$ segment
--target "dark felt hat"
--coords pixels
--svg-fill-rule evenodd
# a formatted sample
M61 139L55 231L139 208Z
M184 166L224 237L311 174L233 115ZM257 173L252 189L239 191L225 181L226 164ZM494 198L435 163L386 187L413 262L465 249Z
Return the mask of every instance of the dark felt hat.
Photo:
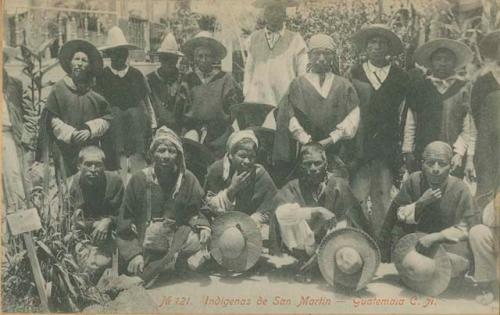
M103 62L102 57L100 53L96 47L91 43L85 40L75 39L76 40L71 40L65 43L62 47L59 54L59 61L63 69L67 74L71 74L71 61L75 53L79 51L84 52L88 56L89 60L89 66L91 71L93 75L98 75L103 69Z
M388 40L390 47L390 53L393 55L397 55L403 52L403 44L400 38L387 26L383 24L373 24L364 26L357 32L353 35L352 40L359 50L364 50L369 39L375 36L380 36L385 38Z
M466 45L459 41L446 38L439 38L429 41L418 48L414 53L415 61L419 64L427 68L431 68L431 57L433 53L440 49L447 49L453 52L455 56L456 60L455 69L459 69L471 62L473 58L473 54L471 49Z

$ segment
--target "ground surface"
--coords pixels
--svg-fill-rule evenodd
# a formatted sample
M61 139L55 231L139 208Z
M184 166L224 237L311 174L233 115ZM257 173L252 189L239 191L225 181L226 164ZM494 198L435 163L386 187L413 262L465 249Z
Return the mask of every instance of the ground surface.
M478 305L474 300L477 290L470 279L466 279L461 283L455 285L438 298L427 298L405 288L400 282L393 264L382 264L372 282L363 290L352 295L329 288L319 274L311 284L299 283L293 280L293 271L294 265L292 260L281 260L263 256L257 265L246 274L238 276L217 274L184 274L171 276L166 275L159 279L148 292L162 313L267 313L337 313L354 313L375 314L379 313L406 314L499 314L498 301L489 306ZM302 303L308 298L311 305Z

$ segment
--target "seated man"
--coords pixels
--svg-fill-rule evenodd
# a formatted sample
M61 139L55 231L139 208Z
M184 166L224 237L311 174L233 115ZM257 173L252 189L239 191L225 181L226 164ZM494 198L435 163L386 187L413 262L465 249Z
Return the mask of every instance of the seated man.
M186 257L198 252L205 247L210 236L209 224L206 218L199 213L202 203L204 192L196 177L185 167L184 152L180 138L171 130L164 126L157 130L150 147L150 154L152 158L152 165L133 175L128 184L120 211L120 218L117 241L121 257L126 263L128 273L141 275L146 278L145 274L152 278L151 273L147 273L148 265L155 266L168 255L173 258L157 270L156 275L174 264L179 253ZM147 283L151 279L145 279Z
M497 269L499 268L499 247L498 249L500 230L500 217L495 209L495 204L500 206L500 193L497 193L496 200L490 202L483 211L482 219L482 223L475 226L469 231L469 238L470 244L474 257L474 277L478 284L481 293L477 296L476 301L481 304L487 305L493 302L495 298L498 299L498 282L499 278Z
M467 239L469 229L478 223L479 217L474 201L469 189L463 181L450 175L451 163L453 152L451 146L444 142L436 141L427 145L423 152L423 161L422 170L411 174L409 178L403 183L400 191L391 204L383 226L379 241L382 257L382 262L390 262L391 247L400 238L407 234L417 232L427 233L428 234L419 240L419 245L428 248L435 243L444 243L445 248L452 258L458 255L464 258L455 261L464 261L469 255L466 242L459 242ZM466 271L468 263L462 264L464 270L456 270L455 276Z
M275 213L274 222L270 228L271 254L280 254L283 246L294 256L300 259L306 260L314 253L317 246L321 241L328 229L335 226L334 217L337 222L336 227L351 225L364 230L368 227L367 222L361 211L359 205L345 179L333 176L327 172L327 159L324 147L317 143L308 143L303 146L299 155L300 166L298 178L287 183L277 194L275 200L277 208Z
M206 200L211 211L216 214L228 211L240 211L250 215L258 225L269 222L269 212L272 208L273 199L277 191L276 187L272 179L266 170L259 164L255 164L256 156L259 143L253 131L249 130L234 132L229 138L227 142L227 153L224 158L217 161L209 167L205 187L207 194Z
M92 245L96 245L98 253L102 253L102 255L109 258L112 252L111 231L114 227L116 223L116 218L123 198L124 186L120 176L114 172L106 171L104 166L105 160L105 154L101 149L95 146L86 146L79 153L77 166L78 172L70 178L68 184L69 188L70 204L73 219L77 229L79 228L91 235L93 239ZM85 267L94 270L99 270L106 266L94 265L95 261L87 259L85 263L81 261ZM82 254L84 253L83 249L91 249L87 246L82 246L78 252ZM104 261L109 263L109 259Z

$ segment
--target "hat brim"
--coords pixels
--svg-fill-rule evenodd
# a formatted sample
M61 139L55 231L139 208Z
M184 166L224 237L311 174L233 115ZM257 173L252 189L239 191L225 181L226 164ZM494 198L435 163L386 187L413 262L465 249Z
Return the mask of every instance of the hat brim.
M408 276L408 271L402 264L405 257L411 252L415 250L415 246L420 238L426 234L423 233L412 233L402 237L396 245L392 253L392 260L405 285L418 292L430 296L437 296L447 289L451 279L452 269L451 262L444 248L440 245L436 245L435 249L430 257L435 260L436 269L431 277L422 281L414 280Z
M327 282L331 285L339 284L343 287L357 291L365 287L374 276L380 263L380 251L375 241L366 233L358 229L352 228L343 228L334 231L326 236L322 241L319 248L318 263L321 273ZM335 260L336 251L344 247L350 247L356 250L360 255L363 261L363 265L361 271L353 274L346 274L336 267Z
M285 7L295 7L299 6L300 2L297 0L257 0L252 3L253 7L260 8L264 8L270 5L279 4L280 4Z
M181 57L185 55L180 51L172 50L163 50L161 51L159 50L155 52L152 54L159 55L175 55Z
M486 58L493 59L497 59L498 57L497 58L498 47L500 43L500 30L499 30L488 33L483 39L482 39L479 45L479 50L482 56Z
M194 52L197 47L203 46L208 47L214 52L215 56L219 61L225 58L227 54L227 50L224 45L217 40L212 38L206 37L194 37L186 42L182 47L182 52L189 58L194 58Z
M243 272L249 269L255 265L259 259L262 251L262 238L261 233L255 222L246 213L235 211L228 212L216 217L212 225L212 238L210 244L210 252L215 261L220 265L229 270L235 272ZM243 236L246 241L246 246L239 256L231 259L225 256L220 245L221 237L225 230L232 227L236 227L236 224L240 226Z
M89 66L91 71L94 76L100 74L103 69L103 62L102 57L98 49L94 45L87 41L78 39L74 39L76 40L71 40L65 43L62 47L59 54L59 61L63 69L67 74L71 74L71 61L75 52L80 51L84 52L88 56L89 60Z
M371 26L369 27L363 28L354 34L352 38L353 43L357 46L359 50L364 50L369 39L375 36L380 36L387 39L389 41L390 49L390 53L393 55L397 55L403 52L403 44L401 40L395 33L390 30L383 27L375 26Z
M102 46L99 49L99 50L104 52L108 52L113 49L121 48L125 48L129 50L140 50L141 48L135 45L134 45L127 43L125 44L114 45Z
M438 39L432 40L424 44L417 49L414 54L415 60L417 63L429 69L431 66L431 57L434 52L439 49L444 48L451 50L455 56L456 60L455 69L459 69L471 62L472 62L473 56L472 50L466 45L458 41L445 38Z

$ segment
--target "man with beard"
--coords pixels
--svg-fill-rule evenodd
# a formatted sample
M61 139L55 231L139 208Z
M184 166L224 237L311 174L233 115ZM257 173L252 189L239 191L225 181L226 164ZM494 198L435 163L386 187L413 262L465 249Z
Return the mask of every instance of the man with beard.
M327 172L327 159L324 147L318 143L310 142L302 147L299 156L299 177L289 182L282 188L278 192L275 199L276 210L275 215L271 220L270 233L269 237L271 242L270 254L281 254L283 249L297 258L303 263L309 259L328 230L333 227L353 226L364 230L370 234L372 234L357 202L348 184L347 180L333 176Z
M342 140L353 138L356 133L360 118L359 101L357 94L352 84L346 79L338 75L338 68L335 64L334 43L332 38L324 34L318 34L311 37L309 41L309 58L311 62L311 72L294 79L290 85L289 91L279 108L277 128L277 134L275 142L274 155L275 160L285 161L294 160L290 152L288 136L292 135L293 139L302 145L312 141L318 142L325 147L330 168L347 177L344 169L342 174L343 163L338 156L341 152Z
M128 65L127 61L130 49L138 48L127 42L123 33L120 28L115 26L108 31L107 46L99 48L111 57L111 63L97 79L96 90L110 103L113 114L113 121L111 127L113 139L119 158L122 178L126 179L128 172L132 173L146 166L145 154L146 150L146 140L156 123L149 98L149 87L143 74L137 69ZM150 122L148 126L148 117Z
M94 145L101 146L107 157L107 169L117 169L110 157L114 156L107 134L112 119L111 110L108 103L102 96L91 89L94 77L102 71L103 62L99 52L91 43L81 40L72 40L63 45L59 57L61 66L68 75L55 84L47 100L46 125L55 138L62 155L68 177L77 172L77 157L80 150L83 146ZM41 136L45 134L41 131Z
M182 261L206 247L211 232L208 221L200 212L204 191L196 178L185 166L184 153L181 140L173 131L164 126L157 130L150 147L150 153L152 157L152 165L132 175L125 192L125 196L120 211L120 219L117 238L120 255L124 262L128 273L139 275L143 273L150 275L146 270L159 262L168 254L172 257L172 262L168 260L168 265L160 266L159 270L166 270L174 265L177 257L183 257Z
M368 61L353 66L349 72L349 76L353 79L369 84L372 93L368 102L362 104L361 111L360 133L357 138L358 144L358 154L356 164L352 176L352 186L354 194L361 203L365 213L370 214L370 220L375 233L378 234L390 203L391 197L390 193L393 185L393 180L400 168L400 153L401 124L400 115L409 86L409 77L407 73L395 64L391 64L391 57L400 54L403 50L403 44L396 34L384 25L375 24L364 27L354 35L352 40L359 50L367 54ZM371 209L368 208L368 196L371 201Z
M470 252L466 241L469 229L479 223L479 214L469 189L463 181L453 176L449 175L453 153L451 146L444 142L436 141L427 145L423 152L423 159L422 170L411 174L409 178L403 183L401 189L392 202L385 220L380 237L380 246L383 262L390 262L391 250L396 242L403 236L410 233L419 232L428 233L419 241L422 248L428 248L435 243L447 242L453 244L444 244L447 251L461 256L466 259L470 258Z
M159 126L166 126L175 131L180 132L180 125L179 112L177 104L177 99L181 99L185 100L187 98L185 85L180 85L179 70L177 66L179 60L183 55L179 50L173 33L168 33L165 37L157 53L161 65L157 70L152 72L147 75L147 79L148 83L151 88L151 92L152 104L155 111Z

